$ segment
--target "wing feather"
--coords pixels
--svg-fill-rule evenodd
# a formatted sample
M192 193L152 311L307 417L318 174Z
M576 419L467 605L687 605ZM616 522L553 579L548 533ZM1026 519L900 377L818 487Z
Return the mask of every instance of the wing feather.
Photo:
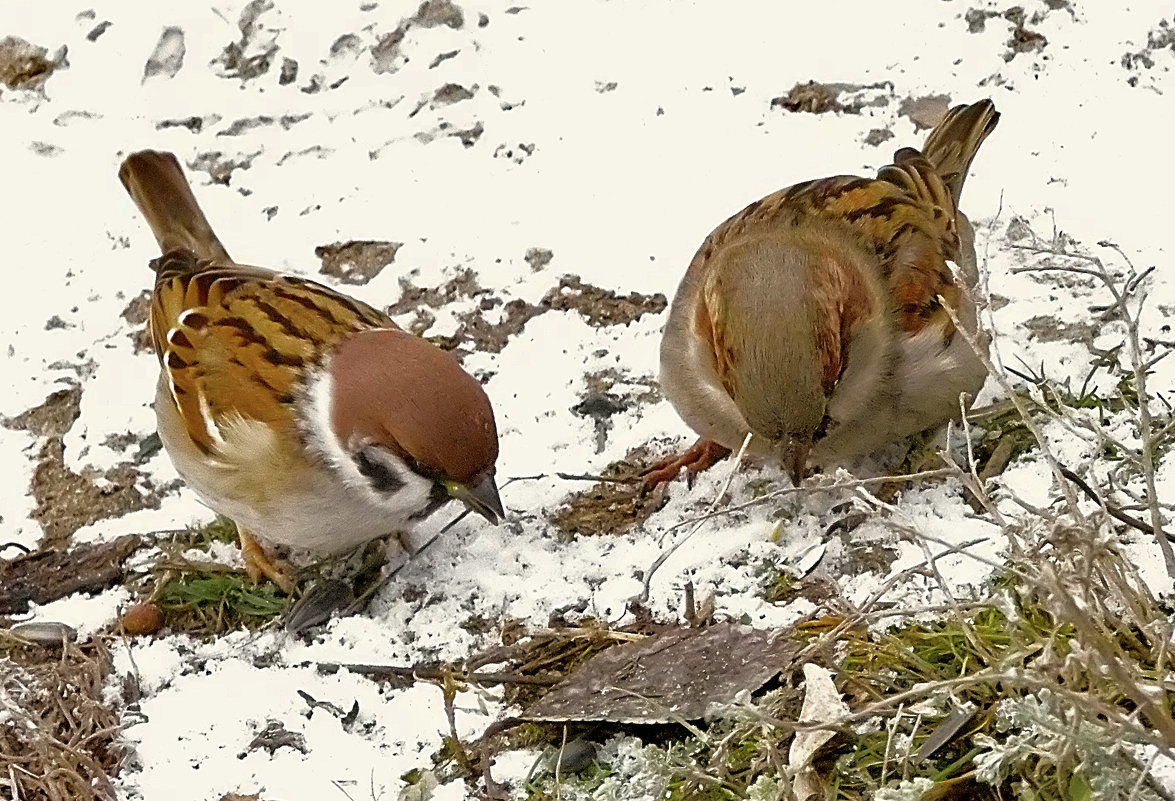
M387 315L316 282L255 267L202 261L189 251L174 251L160 258L151 316L152 334L175 401L194 443L207 453L214 450L220 438L220 428L234 419L257 420L279 431L297 426L292 406L302 380L334 345L349 334L368 328L396 327Z

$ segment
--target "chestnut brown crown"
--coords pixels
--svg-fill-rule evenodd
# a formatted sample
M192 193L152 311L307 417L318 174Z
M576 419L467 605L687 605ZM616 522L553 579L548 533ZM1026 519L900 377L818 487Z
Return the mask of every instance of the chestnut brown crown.
M435 480L471 484L492 473L498 454L498 437L491 404L480 383L461 368L451 355L415 335L396 329L376 329L358 333L340 344L330 363L333 392L331 423L340 442L349 448L362 441L379 444L406 460L416 471Z

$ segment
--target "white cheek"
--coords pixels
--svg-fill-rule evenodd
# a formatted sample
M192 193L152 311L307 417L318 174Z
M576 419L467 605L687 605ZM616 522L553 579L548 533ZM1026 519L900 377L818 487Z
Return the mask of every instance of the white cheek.
M333 381L327 369L320 369L308 378L305 393L306 401L303 405L303 432L311 449L318 453L334 471L351 484L348 470L366 483L355 467L350 455L335 434L331 422Z
M389 455L381 461L404 485L393 493L387 494L378 492L372 487L370 479L362 474L345 444L335 434L332 423L332 379L327 369L320 369L308 379L305 392L307 401L304 405L303 429L309 446L327 463L331 470L349 489L362 497L372 506L385 509L391 514L405 516L428 506L433 482L413 472L403 461Z
M379 505L401 509L407 507L414 509L423 509L428 505L433 487L433 482L415 473L402 461L387 454L382 462L402 483L401 487L391 494L382 494L372 489L366 477L361 476L372 500ZM356 467L352 461L352 468Z

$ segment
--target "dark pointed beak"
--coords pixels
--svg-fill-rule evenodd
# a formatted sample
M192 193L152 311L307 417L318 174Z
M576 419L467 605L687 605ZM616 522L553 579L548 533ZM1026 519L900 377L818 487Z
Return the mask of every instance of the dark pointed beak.
M812 444L810 440L801 438L792 437L781 447L781 461L794 486L798 487L806 474L808 459Z
M485 517L491 524L497 524L505 517L504 510L494 478L493 472L489 472L482 477L467 484L462 484L455 482L446 482L445 486L450 496L462 502L470 510Z

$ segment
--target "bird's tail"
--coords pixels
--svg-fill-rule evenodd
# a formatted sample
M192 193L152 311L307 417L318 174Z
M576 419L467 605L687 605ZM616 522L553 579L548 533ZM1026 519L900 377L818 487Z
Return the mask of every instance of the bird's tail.
M969 168L981 144L995 128L1000 116L991 100L985 99L970 105L959 105L949 110L941 122L930 132L921 151L942 178L951 193L957 208Z
M120 179L151 229L164 254L179 251L189 251L199 259L232 264L231 258L215 234L197 202L174 153L145 150L133 153L124 160L119 171Z

